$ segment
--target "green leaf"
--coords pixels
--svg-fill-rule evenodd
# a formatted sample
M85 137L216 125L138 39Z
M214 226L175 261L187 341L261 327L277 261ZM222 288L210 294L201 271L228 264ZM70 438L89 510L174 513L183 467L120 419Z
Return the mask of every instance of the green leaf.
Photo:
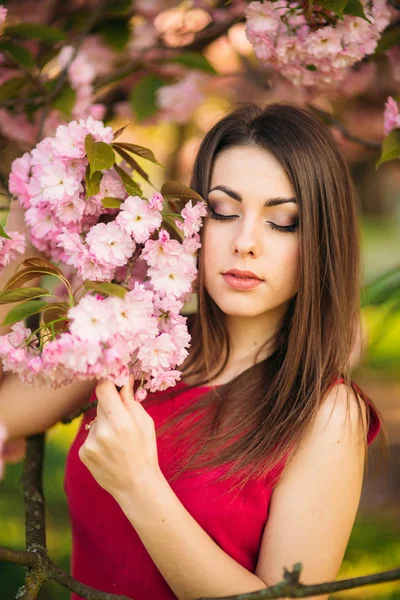
M156 159L152 151L145 147L130 143L123 142L119 142L118 145L121 148L127 151L137 155L144 159L148 160L151 162L160 166L162 166Z
M310 64L306 66L306 69L310 71L317 71L317 67L313 64Z
M5 232L4 228L0 225L0 237L6 238L7 239L11 239L11 237Z
M67 81L63 87L59 95L53 100L52 104L53 108L58 109L62 114L68 118L72 117L71 116L72 110L75 104L76 100L76 92Z
M131 32L128 20L125 18L114 19L110 18L97 29L106 43L112 48L118 51L123 51L129 41Z
M203 54L196 52L186 52L170 58L169 57L168 62L175 62L183 65L191 69L201 70L211 74L217 74L217 72L208 60Z
M124 201L124 200L112 197L104 197L102 200L102 205L107 208L119 208L120 206Z
M86 199L90 197L99 193L100 189L100 183L103 176L103 173L99 171L95 171L91 178L90 173L90 166L88 165L85 172L86 195Z
M105 14L112 15L125 15L131 11L132 5L132 0L113 0L113 2L108 4L105 8Z
M107 282L93 282L86 279L83 284L86 290L93 290L111 296L115 296L119 297L123 299L125 296L127 290L123 286Z
M166 197L170 196L178 198L191 199L197 201L203 201L203 198L196 192L189 187L179 182L173 181L165 181L160 191L163 196Z
M122 149L118 143L112 144L112 146L115 150L124 160L128 164L140 174L147 182L151 184L149 177L143 169L132 156L131 156L123 149Z
M156 99L156 91L165 84L165 80L153 75L147 75L137 83L130 93L130 103L138 121L140 121L155 114L159 109Z
M124 187L127 193L132 196L142 196L142 191L139 185L120 167L116 164L114 164L114 168L121 179Z
M359 17L365 20L369 23L371 23L371 22L367 17L365 14L363 6L360 0L348 0L347 4L344 9L344 14L348 14L357 17Z
M182 240L184 239L184 235L182 231L177 226L174 218L170 216L164 215L163 218L163 224L167 226L167 230L170 229L178 236L178 239Z
M18 24L6 26L3 32L3 36L10 36L27 38L31 39L35 39L46 42L55 42L67 40L66 36L62 30L48 25L32 23L20 23Z
M376 47L375 54L379 54L384 52L397 45L400 44L400 24L395 27L391 28L384 31Z
M396 128L391 131L383 140L381 156L375 167L377 169L385 162L395 159L400 157L400 129Z
M0 305L9 303L18 302L23 300L37 298L45 295L49 295L51 293L45 288L35 287L31 288L25 287L6 291L0 293Z
M9 79L3 83L0 87L0 101L8 99L19 95L20 92L27 82L27 79L22 77L15 77L10 79Z
M377 305L385 303L389 300L396 294L400 292L400 266L397 266L382 274L367 285L364 289L365 292L362 296L362 306L373 305Z
M44 269L60 276L61 277L65 277L64 273L56 266L51 262L44 258L40 257L32 257L24 260L21 264L27 267L38 267Z
M127 124L120 128L115 132L114 131L113 140L114 140L121 135L126 128L133 122L131 121L127 123Z
M115 161L115 154L112 147L104 142L96 142L91 134L88 134L85 139L85 148L89 162L90 168L90 176L92 176L94 172L108 169L112 167Z
M25 68L34 68L36 63L30 51L25 48L21 46L16 45L11 42L5 41L0 41L0 50L9 53L16 63Z
M326 9L333 12L341 19L343 19L344 10L348 2L348 0L318 0L318 5L321 6Z
M26 318L26 317L42 312L45 307L49 305L47 302L40 300L29 300L26 302L24 302L12 308L6 316L2 324L3 325L11 325Z
M60 279L65 279L65 275L60 275L60 270L56 267L47 267L33 266L29 266L26 268L16 272L8 281L4 287L3 291L19 288L25 283L30 280L35 279L44 275L53 275Z

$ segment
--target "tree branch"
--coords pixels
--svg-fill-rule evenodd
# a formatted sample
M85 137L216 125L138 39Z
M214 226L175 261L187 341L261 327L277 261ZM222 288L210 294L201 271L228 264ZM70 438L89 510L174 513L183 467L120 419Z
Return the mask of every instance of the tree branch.
M400 568L388 571L360 577L314 585L305 585L298 582L302 566L301 563L296 563L291 573L284 568L284 581L276 585L260 591L225 597L218 597L218 600L254 600L285 598L302 598L335 592L348 589L352 589L367 585L400 580ZM197 600L217 600L216 598L201 598Z
M340 121L335 117L329 113L325 111L310 104L308 104L308 108L323 120L329 124L333 126L341 132L345 138L353 142L369 148L376 149L381 149L381 143L373 140L367 140L354 135L350 133Z
M42 137L44 124L50 110L52 101L60 94L68 76L68 70L71 64L76 57L83 42L86 36L100 17L107 3L107 0L99 0L94 4L94 8L90 17L85 23L85 25L73 44L73 51L70 59L62 71L57 81L55 88L48 98L44 106L40 116L38 133L36 142L38 143Z
M67 415L60 420L64 424L68 424L89 410L97 405L97 400L93 401L85 404L77 410Z

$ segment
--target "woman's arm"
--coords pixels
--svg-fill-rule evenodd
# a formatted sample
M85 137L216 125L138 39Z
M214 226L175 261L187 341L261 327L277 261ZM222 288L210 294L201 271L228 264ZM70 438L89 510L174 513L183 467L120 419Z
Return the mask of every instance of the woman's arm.
M66 415L75 410L87 402L95 386L96 381L80 381L56 390L44 387L33 386L22 383L16 374L6 373L0 382L0 421L6 426L9 439L25 437L43 432L54 425Z
M332 388L320 409L311 431L291 462L284 470L272 496L269 516L264 533L256 573L270 586L282 581L284 567L291 571L296 561L303 564L300 581L305 584L315 584L334 581L340 568L357 512L362 488L364 464L364 441L366 437L366 408L362 402L362 424L359 418L356 396L352 390L342 384ZM315 600L326 600L329 594L314 596ZM349 395L349 413L346 419L347 391Z

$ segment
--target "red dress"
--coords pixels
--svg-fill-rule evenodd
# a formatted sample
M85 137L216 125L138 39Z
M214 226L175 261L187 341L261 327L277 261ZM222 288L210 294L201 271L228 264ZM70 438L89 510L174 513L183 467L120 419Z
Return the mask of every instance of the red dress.
M71 569L73 577L85 584L103 591L127 596L136 600L172 600L177 598L158 570L136 532L112 496L100 487L79 458L78 451L87 436L84 425L95 417L95 408L85 413L80 428L68 454L65 479L65 489L68 499L72 531L72 562ZM284 467L282 462L265 479L250 483L239 493L226 494L227 482L215 482L210 472L189 477L183 476L169 485L185 507L199 524L223 550L245 568L254 573L256 568L264 528L268 518L269 504L273 489ZM198 386L157 404L146 406L146 410L153 417L156 429L177 407L193 400L208 388ZM371 401L353 381L353 387L371 408L367 442L371 443L380 430L380 420ZM168 462L171 457L161 438L157 443L160 468L168 480ZM79 596L72 594L71 600L80 600ZM176 388L185 386L182 381Z

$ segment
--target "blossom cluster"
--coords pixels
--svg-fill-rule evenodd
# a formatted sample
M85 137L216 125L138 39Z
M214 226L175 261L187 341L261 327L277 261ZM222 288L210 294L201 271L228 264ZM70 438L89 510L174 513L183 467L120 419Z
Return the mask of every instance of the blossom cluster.
M289 0L262 1L251 2L246 9L246 36L253 46L256 55L260 60L268 62L295 85L312 86L329 86L339 81L344 77L346 69L374 52L381 33L389 23L390 17L389 9L385 0L361 0L366 19L346 14L341 21L333 13L315 4L310 15L306 14L303 3Z
M127 194L117 172L107 168L102 174L99 193L85 198L85 173L88 167L88 158L85 151L85 136L91 134L96 142L109 143L113 138L113 131L90 117L85 121L73 121L67 126L59 126L54 137L43 140L31 151L13 162L10 178L10 191L16 195L24 208L32 243L49 257L76 269L80 284L85 280L86 293L69 301L68 309L52 322L44 320L39 334L27 328L21 320L13 324L10 334L0 337L0 354L5 370L13 370L24 382L55 387L90 378L109 378L119 385L127 384L131 373L138 383L136 394L137 400L144 400L148 390L164 389L174 384L181 375L177 368L187 356L190 338L181 309L192 288L192 283L197 276L196 253L200 245L199 233L206 210L204 202L187 202L180 214L170 215L182 239L173 239L163 223L163 195L156 193L148 199ZM121 200L120 208L104 209L102 199L106 196ZM53 330L57 322L61 329Z
M23 254L25 250L26 246L26 239L24 235L16 231L8 232L10 231L5 230L9 238L0 237L0 272L2 268L7 266L17 258L18 253Z
M394 129L400 129L400 115L398 103L396 101L393 97L389 96L387 101L385 105L384 115L384 132L386 136Z
M103 207L102 200L106 195L125 199L127 195L120 179L113 169L105 170L100 185L100 191L95 195L86 198L85 173L88 162L85 150L85 137L90 133L96 142L112 142L113 132L110 127L104 127L102 122L90 117L86 120L72 121L67 125L60 125L57 129L54 137L46 137L34 148L13 162L9 179L9 191L16 195L25 211L25 220L30 229L31 241L38 250L45 253L49 258L63 262L67 262L68 256L59 241L58 236L68 230L69 234L87 232L92 225L96 224L101 214L109 214L110 210Z

